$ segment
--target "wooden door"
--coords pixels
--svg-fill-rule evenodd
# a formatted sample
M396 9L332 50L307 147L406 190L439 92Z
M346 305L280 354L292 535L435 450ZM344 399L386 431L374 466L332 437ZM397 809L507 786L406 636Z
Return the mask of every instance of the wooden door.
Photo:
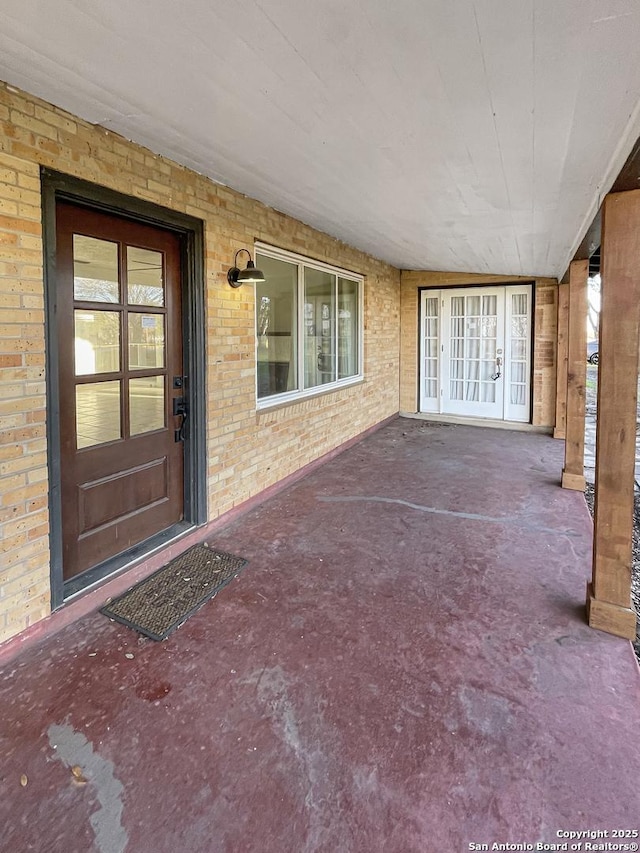
M182 415L174 415L183 393L180 251L179 238L169 231L66 203L59 203L56 210L56 317L59 346L59 379L63 577L67 580L115 556L181 520L184 512L184 457L180 429Z

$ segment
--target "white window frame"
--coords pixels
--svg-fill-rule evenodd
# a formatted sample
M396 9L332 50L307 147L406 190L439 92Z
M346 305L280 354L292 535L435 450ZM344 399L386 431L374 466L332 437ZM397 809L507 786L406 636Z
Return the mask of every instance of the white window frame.
M254 259L257 254L297 265L297 309L296 360L298 385L302 386L304 379L304 348L302 344L304 337L304 267L312 268L335 276L335 287L336 321L334 325L334 333L333 350L337 361L338 354L337 339L339 325L338 321L338 278L349 279L357 284L358 324L357 373L346 378L307 388L298 387L294 390L261 398L258 397L258 348L257 323L258 301L256 297L254 313L255 359L256 370L255 383L256 410L262 410L324 394L361 383L364 378L363 366L364 360L364 276L343 268L321 262L296 253L281 249L256 241L254 245ZM260 267L258 260L255 266Z

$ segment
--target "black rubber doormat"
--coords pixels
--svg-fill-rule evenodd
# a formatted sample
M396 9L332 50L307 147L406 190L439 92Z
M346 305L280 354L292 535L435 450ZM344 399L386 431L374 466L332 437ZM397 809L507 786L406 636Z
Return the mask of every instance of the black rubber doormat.
M165 639L235 577L247 563L245 559L201 545L195 545L122 595L100 608L100 612L154 640L160 641Z

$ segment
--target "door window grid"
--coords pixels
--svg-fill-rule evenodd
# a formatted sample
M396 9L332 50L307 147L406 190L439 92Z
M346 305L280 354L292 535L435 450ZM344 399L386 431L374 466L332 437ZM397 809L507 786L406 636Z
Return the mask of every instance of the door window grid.
M438 393L438 375L439 355L438 351L439 341L439 296L434 297L426 297L425 301L423 338L424 344L423 370L424 394L425 398L436 398Z
M126 286L127 302L123 302L126 284L118 273L117 257L119 244L75 234L73 239L74 261L74 305L75 327L74 357L76 380L76 447L82 449L160 429L166 428L166 359L164 277L164 254L124 245L122 269L126 267L132 279ZM126 375L133 370L143 375L138 380ZM128 339L128 345L122 348L123 335ZM95 305L96 301L106 303L104 309ZM145 305L145 314L140 313L140 305ZM98 374L108 374L96 382Z
M520 406L525 406L527 401L528 346L529 328L528 293L511 294L511 330L510 363L510 404Z
M474 295L451 297L450 383L450 398L457 401L495 403L496 397L496 388L492 377L495 369L497 350L497 296L493 295Z

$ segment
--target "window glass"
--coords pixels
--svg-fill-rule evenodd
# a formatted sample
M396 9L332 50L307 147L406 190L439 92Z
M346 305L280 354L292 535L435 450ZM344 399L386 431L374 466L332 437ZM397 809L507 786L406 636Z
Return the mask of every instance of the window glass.
M120 381L106 381L79 385L76 386L76 420L77 448L79 449L119 439L121 438L121 428Z
M337 340L338 356L338 380L357 375L358 371L358 356L359 348L358 325L359 302L358 297L358 284L353 280L338 278Z
M257 390L259 400L287 393L300 392L333 384L360 375L361 327L361 281L338 275L330 269L319 269L300 259L273 258L268 253L256 252L256 264L265 274L265 282L256 284Z
M129 383L130 421L130 434L134 435L165 428L165 380L163 375L131 379Z
M160 252L127 246L127 280L128 300L129 304L155 306L164 307L163 257Z
M118 254L118 244L111 242L74 233L73 240L74 287L74 299L84 301L117 303L119 299Z
M336 278L333 274L311 268L305 267L304 274L304 311L305 315L304 338L304 371L305 389L336 381L335 349L336 321L335 300L335 288ZM307 318L313 321L307 324Z
M164 353L164 316L160 314L142 314L130 312L128 318L129 369L141 369L163 367L165 362Z
M120 328L121 316L119 312L111 311L76 309L74 313L75 336L74 343L75 376L103 373L116 372L120 370Z
M296 264L257 254L257 265L265 275L265 282L256 284L257 387L259 399L297 389L296 355L297 351L297 291L298 269Z

